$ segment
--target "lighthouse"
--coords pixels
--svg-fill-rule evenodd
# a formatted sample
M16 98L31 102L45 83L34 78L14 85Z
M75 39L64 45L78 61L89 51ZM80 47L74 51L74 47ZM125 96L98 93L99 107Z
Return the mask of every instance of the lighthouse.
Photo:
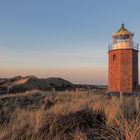
M124 26L124 24L122 24L119 30L112 35L112 42L108 49L108 92L113 93L117 92L126 93L133 93L136 89L137 91L138 81L138 44L133 42L134 33L131 32L127 30Z

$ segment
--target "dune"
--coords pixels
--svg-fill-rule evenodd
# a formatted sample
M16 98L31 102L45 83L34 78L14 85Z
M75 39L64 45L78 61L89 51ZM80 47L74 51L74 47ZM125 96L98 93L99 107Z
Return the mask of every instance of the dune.
M70 82L61 78L53 78L55 77L49 78L38 78L34 76L28 76L24 77L18 76L17 77L1 79L0 82L0 92L4 91L9 93L24 92L24 91L37 89L42 90L49 90L49 91L55 88L55 89L59 90L63 90L67 89L71 87L73 87L73 85L75 85Z

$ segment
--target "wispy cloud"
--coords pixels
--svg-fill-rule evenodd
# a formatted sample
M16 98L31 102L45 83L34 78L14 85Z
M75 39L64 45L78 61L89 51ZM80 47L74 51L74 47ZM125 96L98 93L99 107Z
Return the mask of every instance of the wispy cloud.
M1 57L0 55L0 61L10 61L15 60L15 58L11 56L6 55L2 55Z

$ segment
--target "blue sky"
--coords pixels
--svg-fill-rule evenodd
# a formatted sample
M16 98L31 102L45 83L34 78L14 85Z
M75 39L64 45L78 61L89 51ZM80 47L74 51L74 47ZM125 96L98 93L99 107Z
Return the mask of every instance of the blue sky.
M134 42L140 42L140 20L139 16L140 10L139 6L140 2L139 0L101 0L0 0L0 71L0 77L10 77L18 75L35 75L41 77L61 77L76 83L105 84L107 84L107 54L108 44L111 43L111 37L112 33L118 30L122 22L124 23L129 30L135 33Z

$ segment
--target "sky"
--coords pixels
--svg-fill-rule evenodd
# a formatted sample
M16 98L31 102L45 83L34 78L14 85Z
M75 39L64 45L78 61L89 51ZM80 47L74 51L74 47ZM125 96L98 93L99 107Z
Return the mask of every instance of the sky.
M107 84L108 70L108 44L111 43L111 38L112 34L119 29L121 24L124 23L127 29L135 33L134 42L140 43L140 20L139 16L140 12L140 0L76 0L0 0L0 77L11 77L19 75L23 76L32 75L40 77L61 77L74 83L99 84Z

